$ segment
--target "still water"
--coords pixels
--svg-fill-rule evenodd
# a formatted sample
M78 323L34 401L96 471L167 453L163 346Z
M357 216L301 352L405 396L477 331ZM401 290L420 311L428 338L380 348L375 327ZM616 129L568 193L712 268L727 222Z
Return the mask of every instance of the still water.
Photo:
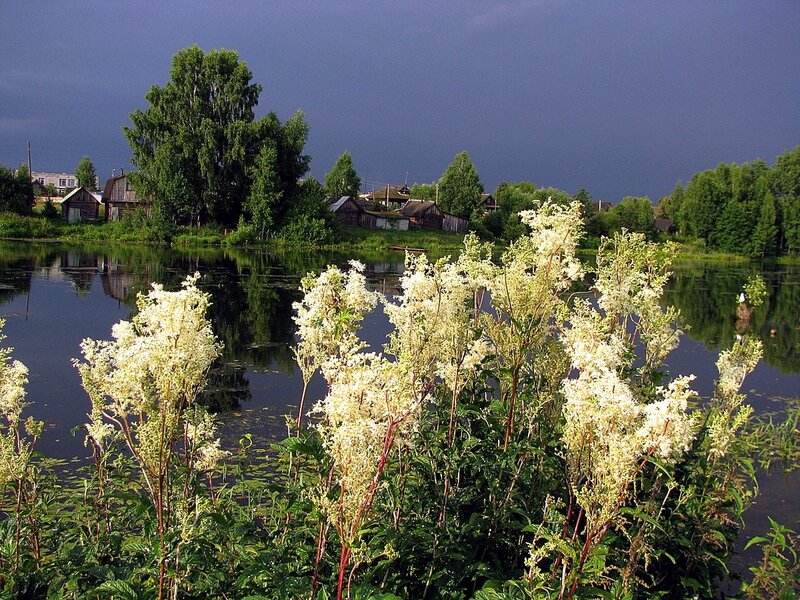
M79 357L83 338L110 339L111 325L134 314L136 293L148 291L151 282L161 283L175 290L188 273L199 271L203 277L198 285L212 296L211 316L214 330L224 344L223 359L212 371L204 402L221 416L228 445L248 431L262 445L285 434L283 415L294 411L302 386L299 370L294 365L291 347L294 338L291 304L298 299L300 279L310 271L319 271L329 264L345 265L352 256L300 251L271 254L216 249L191 251L0 242L0 316L6 320L4 344L14 348L13 357L29 367L28 400L32 403L27 412L47 423L39 448L49 456L68 459L87 456L81 432L70 433L84 422L90 405L71 360ZM704 263L676 265L665 300L680 309L685 318L682 345L667 358L672 374L696 374L695 389L706 396L712 392L717 354L742 332L758 335L764 343L764 359L744 385L749 401L759 413L779 411L800 397L800 267L773 267L760 271L757 266ZM777 473L761 479L762 494L748 519L748 537L765 528L767 514L796 529L800 515L800 476ZM385 293L393 293L404 264L402 253L357 256L367 267L368 284ZM737 296L748 277L761 271L769 291L768 301L745 322L736 319ZM386 320L378 313L368 316L362 334L375 349L381 345L387 329ZM318 381L311 383L309 399L319 398L323 392Z

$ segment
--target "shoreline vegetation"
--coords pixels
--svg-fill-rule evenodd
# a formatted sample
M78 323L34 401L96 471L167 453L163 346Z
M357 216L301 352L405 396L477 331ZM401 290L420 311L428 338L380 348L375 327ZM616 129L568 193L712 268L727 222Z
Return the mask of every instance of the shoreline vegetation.
M260 242L236 240L235 231L218 226L190 227L178 227L167 244L145 223L132 220L125 221L69 224L57 218L49 218L39 215L28 216L5 212L0 214L0 239L19 241L52 242L107 243L141 245L169 245L178 248L230 248L261 250L279 249L289 247L319 250L354 251L364 252L421 251L432 253L457 252L462 251L464 235L433 230L396 231L341 227L336 233L337 241L319 244L276 238ZM660 242L675 241L679 243L675 261L693 260L740 263L765 262L761 259L709 249L694 241L675 240L674 236L662 234ZM800 264L800 256L783 256L766 259L777 264ZM592 256L598 251L591 239L578 248L578 254ZM497 251L506 248L508 244L502 240L494 240Z

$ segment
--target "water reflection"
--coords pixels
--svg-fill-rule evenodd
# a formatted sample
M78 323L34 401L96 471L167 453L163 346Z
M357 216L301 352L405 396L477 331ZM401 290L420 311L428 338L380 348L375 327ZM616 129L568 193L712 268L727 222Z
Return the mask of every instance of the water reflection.
M730 347L737 334L750 333L760 338L764 345L764 361L785 374L800 374L800 320L797 313L800 308L800 268L775 266L760 271L750 265L734 266L704 263L681 263L676 266L666 294L666 302L679 308L688 327L686 333L692 338L703 342L708 349L716 350ZM738 309L738 297L749 276L761 273L767 285L768 297L764 304L752 309L747 316Z

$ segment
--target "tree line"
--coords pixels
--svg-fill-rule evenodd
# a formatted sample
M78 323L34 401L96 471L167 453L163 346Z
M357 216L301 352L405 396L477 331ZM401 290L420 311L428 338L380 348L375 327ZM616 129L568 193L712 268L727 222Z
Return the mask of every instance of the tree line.
M779 156L771 168L761 159L741 164L721 164L714 169L705 170L694 175L685 188L679 182L671 193L660 200L656 209L657 214L673 220L681 237L698 240L711 249L758 258L767 258L785 254L796 255L800 249L800 146Z

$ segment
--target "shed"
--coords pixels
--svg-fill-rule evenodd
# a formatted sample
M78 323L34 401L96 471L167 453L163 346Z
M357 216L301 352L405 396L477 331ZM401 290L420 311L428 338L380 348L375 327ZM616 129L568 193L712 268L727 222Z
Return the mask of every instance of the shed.
M443 213L442 230L446 232L462 233L467 230L468 222L467 220L449 213Z
M74 223L88 221L96 221L99 215L99 209L100 203L94 194L83 187L78 187L61 199L57 204L60 205L62 218L70 223Z
M148 199L143 199L138 197L135 192L127 174L118 176L107 179L103 192L103 200L106 210L106 219L112 221L119 221L127 214L139 208L143 208L149 217L152 210L152 202Z

